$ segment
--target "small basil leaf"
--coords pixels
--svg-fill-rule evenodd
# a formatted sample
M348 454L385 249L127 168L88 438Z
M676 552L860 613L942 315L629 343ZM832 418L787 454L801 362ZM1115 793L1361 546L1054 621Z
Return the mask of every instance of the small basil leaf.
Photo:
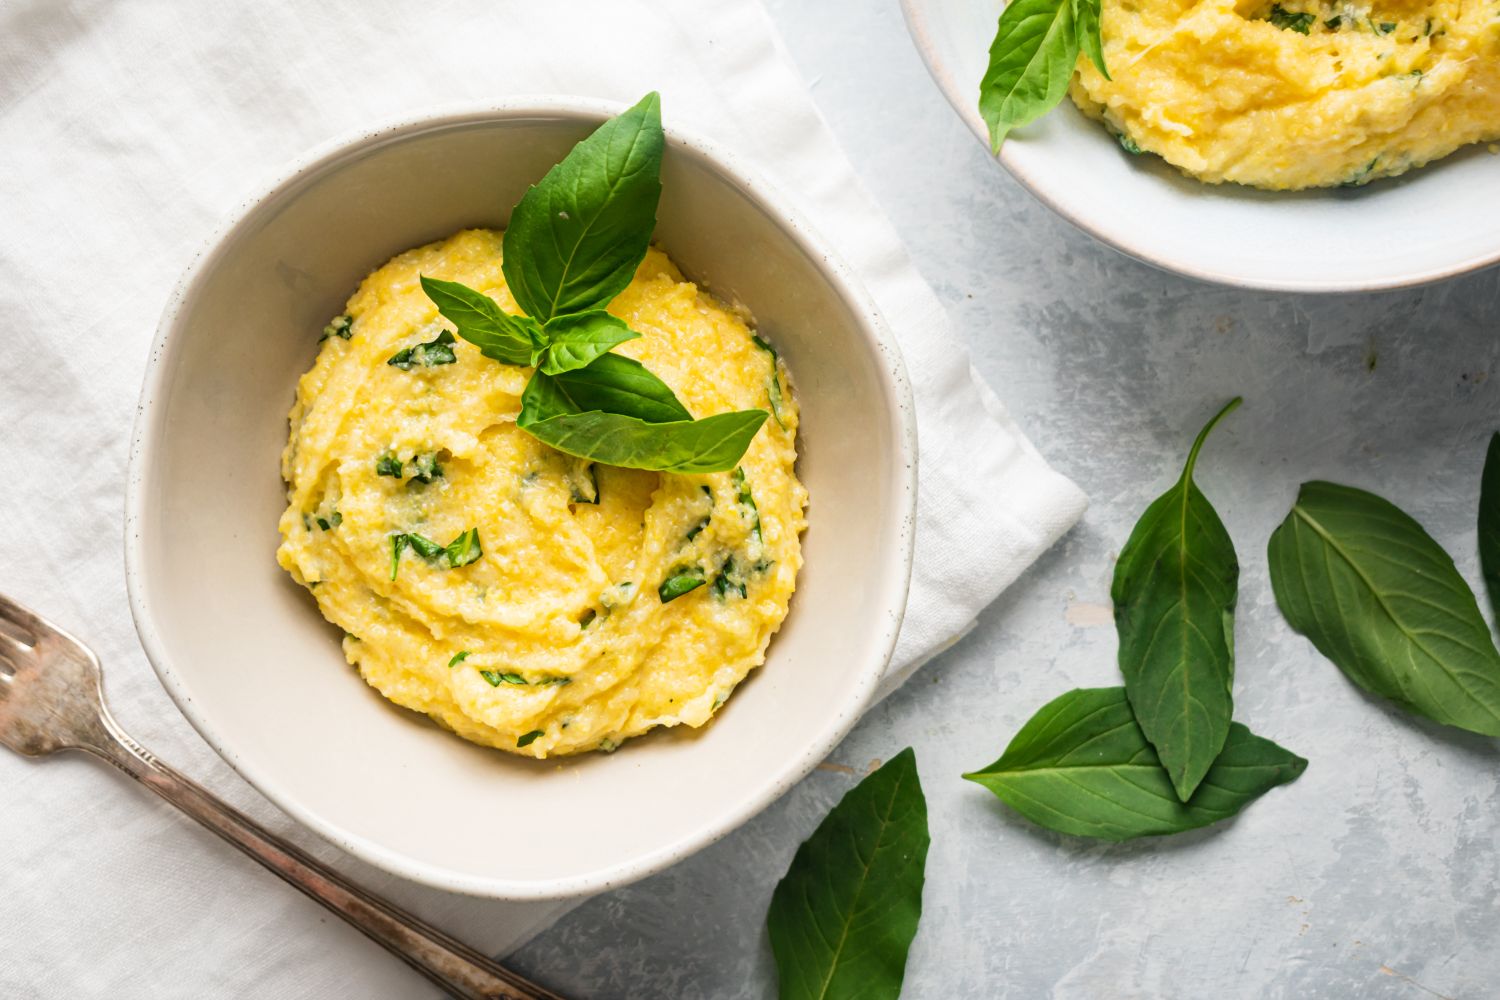
M1291 627L1306 636L1357 685L1438 722L1491 736L1500 735L1500 656L1472 592L1445 551L1406 513L1373 493L1325 482L1304 483L1292 511L1271 536L1268 551L1271 584L1278 605Z
M557 317L547 323L544 330L548 343L540 370L549 376L583 368L619 344L638 338L640 334L632 330L621 320L605 312L596 311L582 314Z
M1272 25L1283 30L1289 30L1304 35L1309 35L1311 27L1317 21L1317 15L1309 12L1297 12L1288 10L1278 3L1272 6L1268 19Z
M462 650L455 654L448 663L448 667L452 668L467 658L471 655L471 651L467 650Z
M1500 433L1496 433L1490 440L1482 475L1478 521L1479 556L1482 573L1494 615L1500 622Z
M598 411L558 415L537 421L527 421L524 406L517 426L559 451L608 465L685 474L695 474L727 471L737 464L768 415L764 410L735 411L694 420L652 424L634 417Z
M1086 55L1106 80L1112 79L1107 69L1102 49L1101 20L1101 0L1072 0L1077 35L1081 51Z
M411 548L425 559L436 559L444 553L444 547L437 543L421 535L413 533L407 533L406 537Z
M551 375L541 372L535 373L524 391L518 424L522 426L554 416L597 410L633 417L652 423L691 420L691 415L667 385L635 360L606 352L582 368Z
M409 347L402 350L388 359L387 364L408 372L412 367L431 367L456 363L456 357L452 347L455 342L453 335L445 329L434 340Z
M400 559L405 550L410 547L410 537L403 533L395 533L390 536L390 557L389 561L390 573L390 579L393 581L397 579Z
M512 294L527 314L544 323L556 316L601 309L630 283L649 246L661 190L659 175L664 145L658 94L652 93L621 115L606 122L576 146L533 187L515 207L503 238L503 271Z
M1170 834L1205 826L1232 816L1269 789L1295 780L1306 769L1307 761L1233 723L1221 754L1186 804L1177 797L1170 777L1137 723L1123 688L1075 689L1048 703L1021 728L997 762L962 776L983 786L1034 823L1065 834L1116 841L1145 836Z
M385 453L377 457L375 469L377 476L401 478L403 474L403 462L398 456L392 453Z
M544 343L539 325L529 318L507 314L489 296L457 282L446 281L420 276L422 289L436 305L443 316L455 324L459 336L480 349L483 356L509 364L525 366L532 364L535 354Z
M979 111L989 127L993 148L997 153L1009 132L1042 116L1063 99L1077 62L1080 46L1074 14L1074 0L1013 0L1003 10L990 51L989 64L980 86Z
M1112 596L1119 642L1118 660L1136 719L1170 775L1179 797L1186 802L1219 754L1228 733L1232 714L1233 624L1239 569L1233 544L1216 511L1192 480L1200 449L1217 422L1241 403L1237 397L1210 420L1194 441L1180 479L1146 509L1119 555L1113 580Z
M658 589L660 602L665 604L694 590L705 585L706 581L699 570L694 569L675 572L664 580Z
M352 338L352 318L347 313L333 319L325 326L319 339L320 342L333 337L348 340Z
M517 740L516 745L519 748L526 747L544 734L543 730L534 730L520 736Z
M480 676L493 687L498 687L503 678L500 672L483 669L479 669Z
M471 528L461 534L434 555L440 554L445 565L449 568L457 568L470 564L483 555L477 528ZM428 554L423 552L424 557Z
M788 870L774 890L766 921L778 971L781 1000L894 1000L900 995L909 948L920 922L926 859L930 842L926 806L912 750L908 747L849 791L797 851Z

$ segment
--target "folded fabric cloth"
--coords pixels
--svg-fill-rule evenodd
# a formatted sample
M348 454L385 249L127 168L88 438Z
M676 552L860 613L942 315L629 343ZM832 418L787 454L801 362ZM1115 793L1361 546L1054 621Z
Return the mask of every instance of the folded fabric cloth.
M573 0L569 3L367 0L306 4L282 0L201 4L19 1L0 8L0 315L9 377L0 398L4 504L11 530L0 536L1 589L85 636L105 661L107 695L120 722L169 761L366 883L496 954L510 950L556 917L568 904L503 904L454 896L387 877L311 840L244 785L199 740L163 694L135 642L123 590L120 538L126 455L135 398L158 314L172 285L221 215L273 177L291 157L331 137L438 103L479 102L523 94L570 93L632 102L649 89L661 90L666 123L705 133L738 152L794 201L864 280L902 347L915 392L920 438L919 518L910 607L883 694L968 630L976 614L1079 517L1086 501L1074 485L1050 469L973 371L939 304L824 126L758 0ZM5 910L13 932L0 954L0 994L9 997L366 997L422 995L417 980L330 916L112 773L79 759L38 764L0 753L0 841L6 845Z

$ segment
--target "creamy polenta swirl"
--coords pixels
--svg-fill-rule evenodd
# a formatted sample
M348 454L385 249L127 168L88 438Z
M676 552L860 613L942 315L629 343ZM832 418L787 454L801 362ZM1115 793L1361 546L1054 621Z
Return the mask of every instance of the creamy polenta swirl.
M324 616L346 632L343 650L368 683L396 704L424 713L468 740L535 757L614 747L656 726L702 726L764 655L787 612L799 568L806 492L794 473L798 408L776 356L755 339L744 318L683 278L665 254L653 248L609 310L643 335L615 350L640 361L669 385L695 416L767 406L774 381L780 420L768 420L733 473L674 475L596 465L558 453L516 427L520 397L532 370L493 362L463 340L446 344L449 327L419 286L419 275L463 282L519 313L501 272L502 233L475 229L399 255L367 277L326 335L315 364L300 380L282 467L289 492L277 561L311 592ZM461 566L408 548L393 566L391 537L411 533L444 546L475 528L482 556ZM705 582L673 597L693 577Z
M1400 173L1446 155L1467 144L1500 138L1500 4L1493 0L1282 0L1103 0L1104 55L1114 80L1107 80L1082 58L1070 94L1083 111L1104 121L1130 145L1158 154L1185 172L1212 183L1228 181L1275 190L1358 184Z

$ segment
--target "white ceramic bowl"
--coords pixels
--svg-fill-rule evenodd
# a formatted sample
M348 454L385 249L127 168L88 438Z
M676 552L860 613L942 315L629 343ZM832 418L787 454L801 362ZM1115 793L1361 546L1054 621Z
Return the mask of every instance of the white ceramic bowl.
M1500 201L1500 164L1483 146L1475 146L1401 177L1356 189L1274 194L1232 185L1206 185L1184 176L1155 156L1131 156L1101 127L1067 101L1040 121L1010 135L998 160L1041 201L1075 225L1118 250L1152 264L1196 278L1242 287L1311 292L1361 291L1414 285L1457 275L1500 261L1500 230L1485 213ZM943 94L988 150L987 130L977 108L978 92L1003 0L901 0L914 43Z
M377 696L342 659L338 633L274 561L284 491L278 464L296 379L313 361L318 333L367 273L397 252L472 225L501 226L526 187L602 120L622 109L602 102L542 99L423 116L324 147L233 216L192 265L165 311L148 368L133 445L127 507L126 560L132 609L145 649L170 694L208 742L267 797L323 836L374 865L429 885L501 899L556 898L604 890L660 869L721 836L771 802L818 763L858 719L888 661L905 606L912 548L916 455L910 394L898 352L857 282L777 196L720 150L669 128L657 238L689 276L750 307L788 364L802 408L800 474L812 494L803 573L788 618L768 657L707 728L656 733L616 752L536 762L473 746Z

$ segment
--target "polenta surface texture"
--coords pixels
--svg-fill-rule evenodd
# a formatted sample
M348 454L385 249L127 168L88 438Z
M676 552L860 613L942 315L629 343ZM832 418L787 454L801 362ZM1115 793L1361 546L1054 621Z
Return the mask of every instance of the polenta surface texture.
M1187 173L1207 182L1233 182L1276 190L1359 184L1403 173L1472 143L1500 138L1500 0L1380 0L1364 2L1225 0L1103 0L1103 50L1114 81L1107 80L1085 59L1080 59L1070 94L1078 105L1141 149L1158 154Z
M557 452L515 427L530 369L496 363L462 340L400 355L451 330L419 286L419 275L457 281L488 294L507 312L520 313L503 280L501 232L474 230L399 255L367 277L330 329L313 367L300 381L282 466L289 493L277 561L311 592L326 619L345 630L344 655L378 692L475 742L534 757L613 748L655 726L702 726L764 655L787 612L797 577L807 492L794 474L798 408L776 356L758 344L744 318L684 278L664 253L653 248L609 309L643 336L616 349L660 375L695 416L767 406L771 380L778 380L780 420L768 420L733 473L676 475L595 465ZM409 549L393 567L391 537L410 532L444 545L475 528L483 555L458 567ZM673 596L696 577L702 584Z

